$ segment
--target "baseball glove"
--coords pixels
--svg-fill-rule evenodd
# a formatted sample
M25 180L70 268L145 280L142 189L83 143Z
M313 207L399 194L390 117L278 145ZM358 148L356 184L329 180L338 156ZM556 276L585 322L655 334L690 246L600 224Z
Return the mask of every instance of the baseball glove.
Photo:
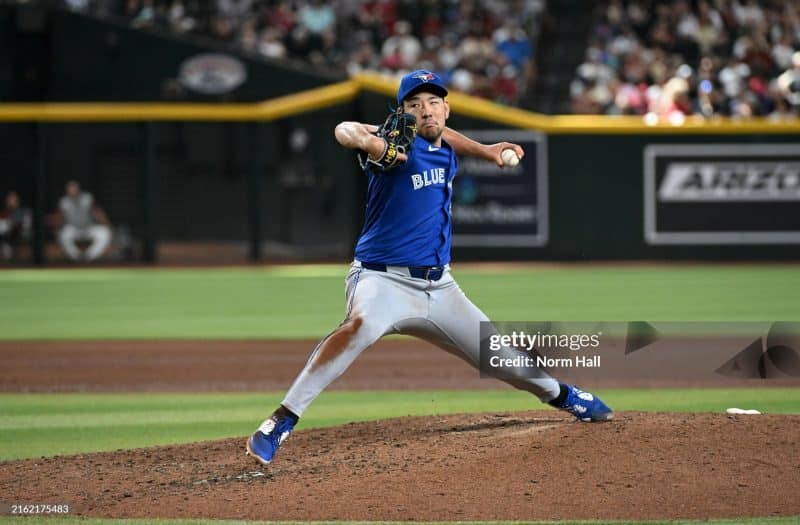
M401 163L397 154L410 154L417 132L416 119L412 114L397 112L392 112L378 129L376 135L384 139L385 145L383 153L378 159L374 160L365 155L366 161L362 166L373 165L382 170L387 170L395 167Z

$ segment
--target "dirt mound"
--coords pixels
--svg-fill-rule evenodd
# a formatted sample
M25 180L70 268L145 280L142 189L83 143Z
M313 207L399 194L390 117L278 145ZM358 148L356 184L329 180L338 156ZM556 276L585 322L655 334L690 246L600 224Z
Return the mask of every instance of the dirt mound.
M646 519L800 515L800 455L798 451L800 416L730 416L714 414L621 413L609 424L581 424L553 411L517 413L404 418L293 433L271 466L261 468L243 454L244 437L185 445L0 463L0 491L5 502L69 503L78 515L122 518L193 517L280 520L403 520Z

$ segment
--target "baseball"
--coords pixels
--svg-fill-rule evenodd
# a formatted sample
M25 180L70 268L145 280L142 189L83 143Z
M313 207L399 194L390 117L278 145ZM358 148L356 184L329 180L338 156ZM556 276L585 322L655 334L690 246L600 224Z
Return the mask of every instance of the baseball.
M516 166L519 162L519 158L514 150L510 149L506 149L502 151L501 156L505 166L512 167Z

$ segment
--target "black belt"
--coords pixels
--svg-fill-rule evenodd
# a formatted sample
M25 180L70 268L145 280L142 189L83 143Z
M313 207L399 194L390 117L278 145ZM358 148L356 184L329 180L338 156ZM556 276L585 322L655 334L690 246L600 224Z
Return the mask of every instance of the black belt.
M397 267L406 269L411 277L433 281L437 281L442 278L445 268L442 266L412 266L410 267ZM383 272L387 272L387 265L378 263L361 262L361 266L366 269Z

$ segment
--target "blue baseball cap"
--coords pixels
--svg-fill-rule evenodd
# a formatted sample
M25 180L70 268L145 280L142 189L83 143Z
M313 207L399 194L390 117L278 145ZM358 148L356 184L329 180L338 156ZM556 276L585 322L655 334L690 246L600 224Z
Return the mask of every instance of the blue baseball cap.
M443 81L438 75L426 70L416 70L403 77L400 84L397 95L397 99L398 105L402 105L403 101L407 98L420 91L429 91L438 95L443 98L447 96L448 92Z

